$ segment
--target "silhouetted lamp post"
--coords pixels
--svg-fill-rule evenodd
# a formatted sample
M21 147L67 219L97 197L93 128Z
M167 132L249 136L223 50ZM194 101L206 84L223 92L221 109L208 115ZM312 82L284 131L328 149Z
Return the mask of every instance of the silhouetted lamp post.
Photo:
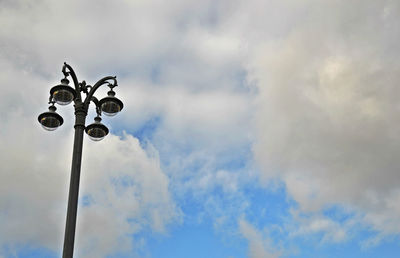
M55 104L66 105L74 101L75 115L75 131L73 151L71 174L68 204L63 253L63 258L71 258L73 254L78 198L83 139L84 131L88 134L89 138L95 141L101 140L107 135L109 131L107 127L101 123L101 113L111 117L115 115L124 108L122 101L115 97L115 93L113 90L117 85L117 81L115 76L108 76L101 79L92 86L86 85L85 81L79 82L75 73L71 66L65 63L62 69L64 76L59 85L54 86L50 91L49 104L51 104L48 111L39 115L38 119L43 128L49 131L55 130L63 124L63 119L56 111ZM97 116L94 119L95 122L85 127L85 122L90 102L95 104ZM94 95L97 89L103 85L107 85L110 89L106 97L99 101ZM68 75L72 78L74 88L69 85ZM82 100L81 92L87 96Z

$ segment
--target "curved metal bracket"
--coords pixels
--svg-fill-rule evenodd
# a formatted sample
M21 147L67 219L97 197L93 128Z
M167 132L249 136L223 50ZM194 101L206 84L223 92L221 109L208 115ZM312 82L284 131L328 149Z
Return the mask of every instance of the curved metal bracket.
M108 76L101 79L92 87L87 95L87 96L84 102L85 105L89 105L89 104L92 99L93 95L98 88L103 85L107 83L108 83L110 88L117 86L117 83L116 76ZM112 84L107 81L112 80L113 80L113 84Z
M77 93L77 98L76 96L75 103L83 102L82 101L81 92L80 88L80 84L79 83L76 75L74 71L71 66L64 62L64 64L62 70L63 73L66 78L69 74L71 76L74 84L76 93ZM65 70L68 69L68 71Z
M99 101L96 97L92 96L91 100L96 106L96 112L98 116L101 116L101 109L100 111Z

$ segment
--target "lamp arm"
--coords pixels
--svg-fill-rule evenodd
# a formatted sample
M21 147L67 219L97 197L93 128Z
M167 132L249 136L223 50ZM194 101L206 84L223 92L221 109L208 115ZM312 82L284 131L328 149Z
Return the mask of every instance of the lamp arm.
M62 69L63 75L67 77L69 75L71 76L75 87L76 95L77 93L77 98L75 99L75 103L83 102L82 101L82 99L80 91L80 86L76 75L74 71L71 66L64 62L64 64ZM68 69L68 71L65 70Z
M84 103L85 107L86 105L87 107L92 99L93 95L98 88L103 85L107 83L109 83L110 87L114 87L118 85L117 84L116 76L108 76L101 79L97 82L96 83L90 90L85 99ZM115 83L111 84L107 81L112 80Z
M98 116L101 116L100 106L99 105L99 101L96 97L92 96L91 100L96 106L96 112Z

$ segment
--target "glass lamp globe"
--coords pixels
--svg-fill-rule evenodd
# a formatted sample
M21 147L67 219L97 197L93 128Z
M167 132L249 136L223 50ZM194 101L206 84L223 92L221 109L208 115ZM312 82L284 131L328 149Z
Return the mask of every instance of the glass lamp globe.
M101 119L98 115L94 120L96 121L85 128L85 131L88 135L91 140L95 141L99 141L103 139L107 135L109 131L107 127L101 123Z
M69 80L65 78L61 80L61 84L55 86L50 90L50 94L51 94L55 102L60 105L67 105L73 101L76 97L76 93L74 89L68 85L69 81Z
M123 105L122 101L115 97L115 92L112 90L108 92L108 96L104 98L99 101L100 108L103 113L108 116L114 116L123 109Z
M45 130L49 131L53 131L63 124L63 119L60 115L55 112L56 111L56 107L53 105L49 107L49 111L43 113L38 116L38 120L39 122Z

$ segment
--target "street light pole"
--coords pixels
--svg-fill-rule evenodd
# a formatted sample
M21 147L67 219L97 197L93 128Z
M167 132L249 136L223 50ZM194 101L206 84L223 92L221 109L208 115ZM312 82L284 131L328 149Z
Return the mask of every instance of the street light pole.
M69 193L67 213L65 230L64 241L63 254L63 258L72 258L73 254L74 242L76 225L77 209L79 193L80 172L81 168L81 163L84 131L85 127L85 123L87 112L83 109L79 110L75 105L75 130L73 151L71 171Z
M71 172L67 214L64 241L63 254L63 258L72 258L73 254L75 233L79 191L79 186L81 165L83 142L84 130L92 140L98 141L104 138L108 133L108 128L102 124L100 116L103 113L109 116L113 116L123 109L123 104L120 100L116 98L113 88L117 86L117 81L115 76L108 76L101 79L93 86L87 85L85 81L79 83L76 74L70 65L65 62L62 71L65 77L61 82L62 84L55 86L50 90L49 104L51 104L48 111L39 115L38 119L41 124L46 130L53 131L62 125L63 121L62 117L56 113L55 103L62 105L66 105L74 101L75 115L75 130L73 151ZM97 115L94 123L85 127L85 122L90 102L93 102L96 106L96 111ZM93 95L99 87L106 84L112 89L108 92L108 96L99 101ZM68 76L72 77L75 89L69 86ZM86 93L86 97L82 102L81 92Z

